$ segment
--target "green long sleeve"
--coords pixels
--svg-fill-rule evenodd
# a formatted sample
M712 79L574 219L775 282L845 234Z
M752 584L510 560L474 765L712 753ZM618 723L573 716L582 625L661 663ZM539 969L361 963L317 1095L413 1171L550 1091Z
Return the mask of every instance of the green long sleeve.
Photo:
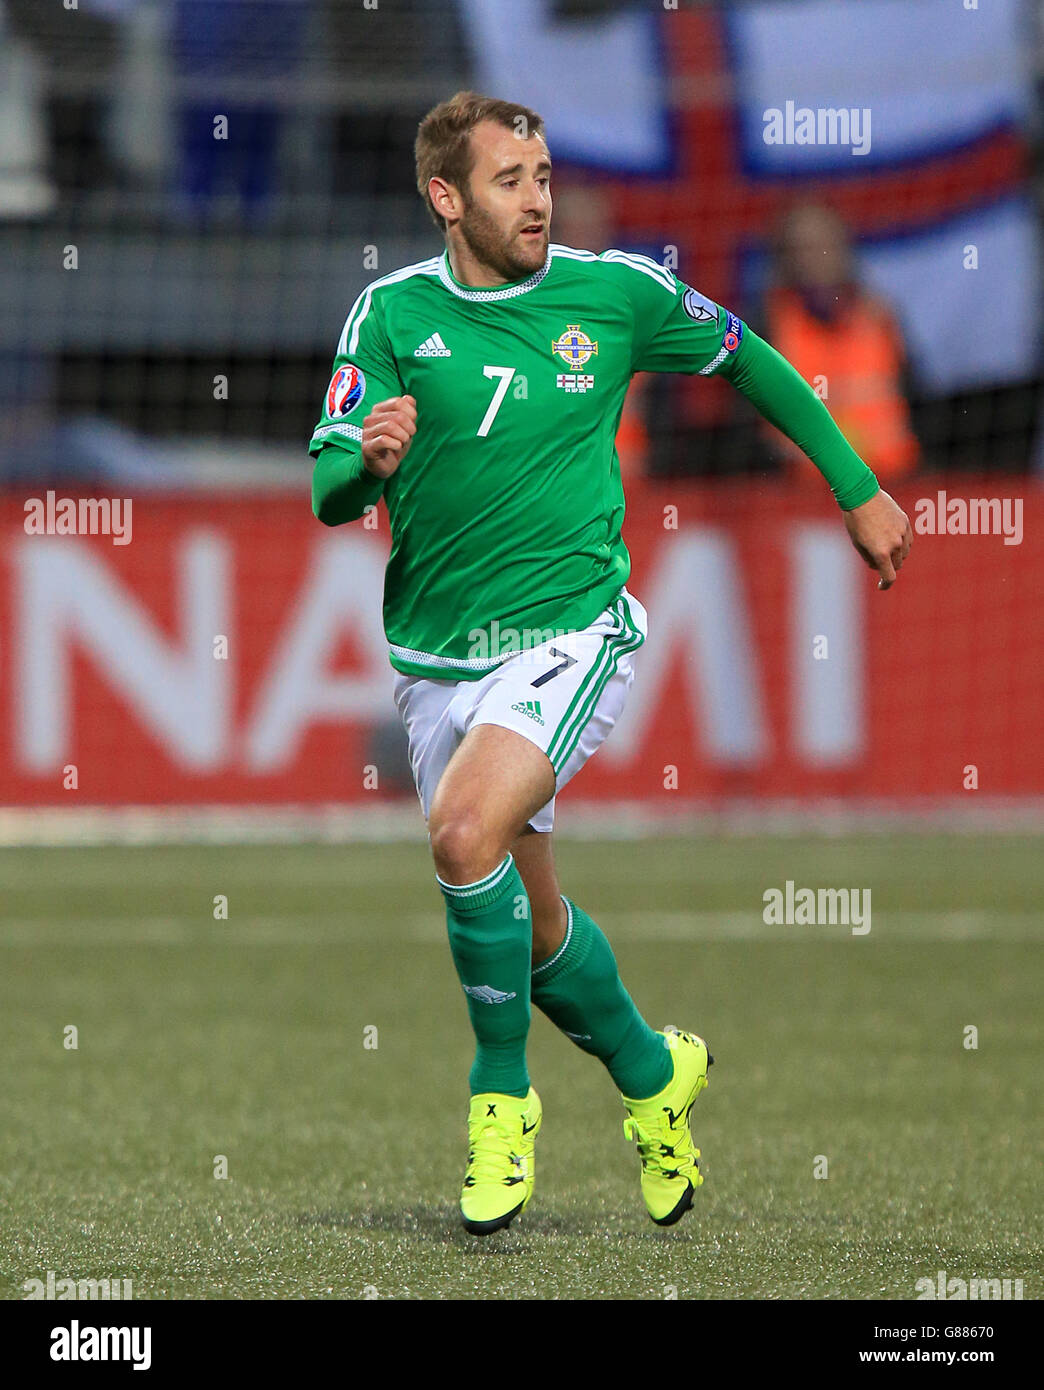
M866 502L878 492L879 484L875 474L859 457L845 438L822 401L792 365L773 347L745 325L741 346L723 365L719 374L728 378L754 405L764 417L792 440L812 461L826 479L840 508L850 510Z
M314 515L326 525L332 526L355 520L363 516L367 506L376 505L383 492L384 480L374 477L364 468L361 452L351 451L331 443L323 446L318 455L312 479L312 507Z

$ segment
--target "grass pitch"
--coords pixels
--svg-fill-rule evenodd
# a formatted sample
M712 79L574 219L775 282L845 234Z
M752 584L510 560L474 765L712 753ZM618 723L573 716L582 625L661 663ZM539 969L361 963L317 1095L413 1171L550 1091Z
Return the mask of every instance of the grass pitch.
M1023 1277L1026 1298L1040 1298L1041 1022L1039 999L1044 861L1038 841L1014 836L871 835L850 839L713 839L559 845L562 884L607 930L628 986L651 1023L693 1028L706 1036L717 1061L693 1115L707 1179L691 1213L670 1232L653 1227L639 1199L637 1157L622 1136L623 1109L606 1073L535 1014L529 1066L545 1107L533 1203L510 1231L479 1241L462 1231L456 1210L465 1154L470 1029L445 938L442 907L424 845L45 849L0 851L0 1026L4 1063L0 1125L0 1296L21 1299L26 1279L132 1278L135 1298L913 1298L919 1277ZM873 930L860 938L839 926L765 926L761 894L792 879L797 885L870 887ZM216 896L227 896L228 920L214 919ZM978 1028L978 1048L965 1047L966 1027Z

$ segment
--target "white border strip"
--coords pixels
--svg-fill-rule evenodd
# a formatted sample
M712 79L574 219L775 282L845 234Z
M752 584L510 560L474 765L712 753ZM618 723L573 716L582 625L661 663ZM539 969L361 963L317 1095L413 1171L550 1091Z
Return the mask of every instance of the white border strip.
M736 837L840 837L865 834L924 833L1044 835L1044 799L975 799L974 805L965 800L930 800L901 807L885 802L740 801L718 804L684 802L672 811L654 809L640 803L560 801L555 832L558 839L619 841L721 835ZM352 805L245 807L236 806L28 808L0 807L0 848L142 844L337 843L427 842L426 827L413 795L398 802Z

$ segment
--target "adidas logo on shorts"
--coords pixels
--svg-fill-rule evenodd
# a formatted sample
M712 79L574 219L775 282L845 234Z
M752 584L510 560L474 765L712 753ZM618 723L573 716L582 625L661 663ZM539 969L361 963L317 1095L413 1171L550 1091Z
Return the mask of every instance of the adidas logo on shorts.
M541 715L541 707L539 701L526 701L517 703L511 706L512 710L520 712L524 714L540 725L546 724Z

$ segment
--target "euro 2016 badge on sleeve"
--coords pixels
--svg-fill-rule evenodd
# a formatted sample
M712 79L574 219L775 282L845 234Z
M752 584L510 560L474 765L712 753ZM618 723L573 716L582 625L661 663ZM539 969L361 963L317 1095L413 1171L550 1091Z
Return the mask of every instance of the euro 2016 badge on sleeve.
M353 410L362 399L365 391L365 378L362 372L352 364L346 364L335 371L329 386L326 402L326 413L329 418L334 419L345 416Z

